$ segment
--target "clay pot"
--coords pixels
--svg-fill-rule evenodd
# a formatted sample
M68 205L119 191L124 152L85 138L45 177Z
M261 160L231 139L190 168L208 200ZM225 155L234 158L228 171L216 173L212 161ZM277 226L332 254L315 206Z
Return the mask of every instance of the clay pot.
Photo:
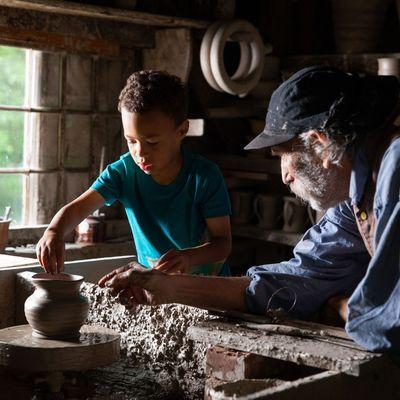
M54 274L40 273L32 276L32 281L36 288L35 292L25 301L25 315L29 324L33 330L33 336L41 338L73 338L79 336L79 331L87 316L88 312L88 302L86 298L80 294L79 289L84 278L82 276L63 273Z

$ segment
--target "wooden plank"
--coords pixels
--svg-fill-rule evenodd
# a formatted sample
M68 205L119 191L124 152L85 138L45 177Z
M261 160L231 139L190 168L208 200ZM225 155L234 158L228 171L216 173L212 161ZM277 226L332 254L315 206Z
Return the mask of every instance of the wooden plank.
M253 105L251 106L247 104L239 104L235 105L226 106L218 107L213 107L206 109L205 113L207 118L219 119L232 118L242 118L261 117L265 117L266 107Z
M84 245L75 243L66 243L66 258L68 261L102 257L111 257L117 255L129 255L135 253L135 246L133 240L128 240L121 242L108 242L96 243L88 245ZM36 259L36 252L35 247L17 247L12 251L7 251L6 254L11 255L19 255L25 257L31 257Z
M120 53L120 47L118 43L107 42L107 41L100 39L95 39L93 40L53 33L29 30L7 27L0 27L0 40L4 43L21 46L28 46L32 43L43 48L51 50L55 49L67 51L71 53L80 53L101 54L105 56L118 56Z
M252 314L235 311L209 310L213 316L214 315L230 319L238 320L240 322L247 322L246 326L251 328L264 330L273 329L274 327L285 328L297 328L306 331L315 336L326 336L343 339L352 342L352 340L343 328L322 324L315 322L282 317L283 316L277 316L277 322L273 321L271 317L264 315Z
M252 329L218 321L206 321L190 328L188 332L190 338L197 341L209 344L257 354L264 356L287 361L318 368L330 370L340 371L350 375L358 376L360 372L360 368L362 364L370 362L381 355L369 353L365 351L342 346L336 343L323 342L308 338L290 336Z
M101 6L84 4L80 4L76 2L57 0L0 0L0 5L8 7L52 13L77 16L93 17L121 22L125 22L149 26L168 27L183 27L203 29L207 28L210 24L209 22L184 18L172 17L147 13Z
M323 54L290 56L282 59L282 68L284 71L284 77L286 78L296 71L302 68L313 65L327 65L334 66L348 72L356 71L359 72L363 72L369 75L376 75L378 71L378 64L377 59L383 57L398 58L400 57L400 53L362 53L358 54Z
M324 331L318 331L296 327L287 325L283 325L278 323L274 324L265 324L247 323L243 325L251 329L261 330L267 332L275 334L281 334L291 336L301 337L306 338L311 338L318 341L334 344L353 349L364 350L361 346L358 345L348 338L343 338L339 336L330 334Z
M9 255L2 255L4 254L0 255L0 268L5 268L23 266L33 265L38 264L38 260L26 257L22 257Z

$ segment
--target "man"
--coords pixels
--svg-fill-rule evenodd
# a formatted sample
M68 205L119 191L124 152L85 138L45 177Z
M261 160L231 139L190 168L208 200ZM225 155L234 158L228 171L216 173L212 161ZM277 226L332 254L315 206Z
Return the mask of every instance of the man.
M129 305L174 302L205 308L215 308L264 314L268 308L283 308L296 318L309 318L329 301L336 307L346 321L346 330L355 341L371 351L400 350L400 138L394 126L399 93L399 83L395 77L380 76L362 78L328 67L315 66L303 69L295 74L275 91L270 102L264 131L248 145L246 149L271 147L273 153L281 158L282 179L294 193L309 203L316 210L328 210L318 224L309 229L294 250L294 257L289 261L250 268L246 277L232 278L171 275L161 279L159 270L141 271L140 267L127 266L104 277L99 283L120 294L121 301Z

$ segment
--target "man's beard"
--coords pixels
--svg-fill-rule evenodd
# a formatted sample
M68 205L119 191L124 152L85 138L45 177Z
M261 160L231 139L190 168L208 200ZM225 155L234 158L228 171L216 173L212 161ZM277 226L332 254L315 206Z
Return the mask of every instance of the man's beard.
M295 181L290 186L291 191L297 196L309 204L314 210L323 211L337 204L346 199L346 192L341 185L339 170L340 167L333 165L328 169L324 168L322 164L322 160L317 156L312 149L306 149L301 152L297 153L297 158L294 165L295 173Z

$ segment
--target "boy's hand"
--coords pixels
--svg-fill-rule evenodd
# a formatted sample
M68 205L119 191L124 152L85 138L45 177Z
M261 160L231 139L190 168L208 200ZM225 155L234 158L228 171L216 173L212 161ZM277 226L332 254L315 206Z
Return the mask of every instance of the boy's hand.
M42 237L39 241L36 247L36 252L39 262L44 269L48 273L56 273L64 271L65 251L65 246L64 239L54 231L45 231Z
M184 251L175 249L171 249L166 253L162 256L160 258L154 268L160 271L167 273L187 273L190 267L190 259L188 255Z

